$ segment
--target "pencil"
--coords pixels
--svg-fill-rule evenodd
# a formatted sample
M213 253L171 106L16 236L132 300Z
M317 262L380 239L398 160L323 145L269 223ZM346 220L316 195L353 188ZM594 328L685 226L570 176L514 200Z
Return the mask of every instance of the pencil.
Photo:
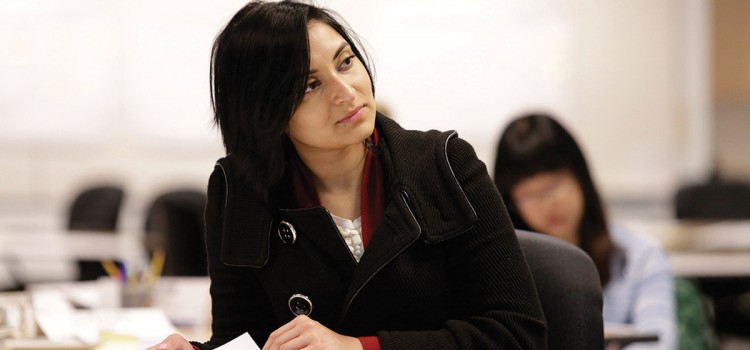
M118 281L122 280L122 276L120 271L113 261L109 260L103 260L105 261L101 261L101 264L104 269L109 276L114 279Z
M159 249L159 250L154 251L151 264L151 278L150 282L153 282L160 277L162 270L164 262L165 255L164 251Z

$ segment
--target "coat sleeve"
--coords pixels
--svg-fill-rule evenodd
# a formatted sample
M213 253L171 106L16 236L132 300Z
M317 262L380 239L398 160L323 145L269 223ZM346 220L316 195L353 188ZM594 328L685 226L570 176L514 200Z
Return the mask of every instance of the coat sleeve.
M525 260L504 204L483 163L477 157L472 147L463 139L453 138L448 143L446 152L450 166L464 194L475 211L477 218L476 222L470 229L443 242L450 247L448 256L451 274L450 279L456 285L454 298L451 302L455 309L456 317L445 322L442 329L430 331L378 332L383 349L413 349L417 348L466 349L546 349L546 323L529 268Z
M204 344L192 343L204 350L208 350L224 344L245 332L249 333L256 343L262 345L276 325L272 310L263 290L251 267L225 265L220 257L224 227L224 211L227 183L221 167L217 166L210 177L207 194L207 205L205 214L206 230L206 243L208 262L208 268L211 284L210 290L212 301L212 338Z

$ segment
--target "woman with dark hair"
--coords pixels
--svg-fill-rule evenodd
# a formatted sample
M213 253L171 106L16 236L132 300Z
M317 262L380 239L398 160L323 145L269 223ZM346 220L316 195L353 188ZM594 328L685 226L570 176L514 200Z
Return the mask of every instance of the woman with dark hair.
M452 132L406 130L377 112L370 67L354 35L333 12L295 1L250 2L231 19L215 40L212 58L212 96L216 123L221 129L227 156L218 161L209 180L206 213L206 240L212 300L212 337L207 343L191 343L198 349L211 349L247 332L267 349L546 349L545 321L528 268L503 203L486 169L469 144ZM177 334L150 349L187 350L192 345Z
M589 171L584 155L571 134L557 121L545 114L528 114L511 121L502 134L497 149L494 173L494 181L506 203L515 227L551 235L578 246L588 253L597 266L603 288L603 317L605 322L632 324L639 328L659 331L659 341L647 348L676 349L676 314L674 302L673 279L665 254L659 245L618 227L608 225L604 207Z

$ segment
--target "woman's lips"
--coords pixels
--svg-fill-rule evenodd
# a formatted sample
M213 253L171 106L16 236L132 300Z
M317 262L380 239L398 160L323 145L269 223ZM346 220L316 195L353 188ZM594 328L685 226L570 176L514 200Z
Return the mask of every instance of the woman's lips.
M349 124L357 121L361 119L363 115L363 106L360 106L346 115L344 118L338 121L339 124Z
M559 227L565 224L565 220L561 217L557 216L551 216L553 217L548 217L546 221L546 224L551 227Z

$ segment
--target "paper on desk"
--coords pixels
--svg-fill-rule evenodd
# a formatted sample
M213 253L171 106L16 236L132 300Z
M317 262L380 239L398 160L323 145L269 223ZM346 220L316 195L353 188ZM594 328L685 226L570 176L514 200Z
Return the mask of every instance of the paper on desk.
M146 344L159 342L170 334L177 332L176 329L161 310L153 308L128 308L120 309L76 310L65 312L41 312L36 314L37 323L48 339L55 341L75 339L88 344L94 344L100 341L99 337L102 332L110 332L116 334L135 336L140 343Z
M155 288L154 299L154 306L162 309L176 327L204 327L209 321L211 313L210 282L209 277L163 277L158 280Z
M214 350L260 350L260 348L251 337L247 332L246 332L241 335L219 347Z
M63 302L67 308L111 308L120 306L119 282L109 278L103 278L95 281L35 283L27 285L26 289L30 291L34 300L35 308L42 307L46 309L51 306L55 306L59 309ZM50 304L52 300L54 303Z

